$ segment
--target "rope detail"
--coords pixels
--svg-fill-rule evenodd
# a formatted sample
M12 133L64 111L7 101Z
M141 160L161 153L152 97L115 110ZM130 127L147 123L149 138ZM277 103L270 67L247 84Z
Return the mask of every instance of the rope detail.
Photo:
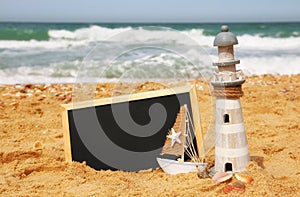
M220 86L222 87L215 86L214 88L213 95L217 97L235 98L238 98L243 96L242 86L240 85L241 86L228 87Z

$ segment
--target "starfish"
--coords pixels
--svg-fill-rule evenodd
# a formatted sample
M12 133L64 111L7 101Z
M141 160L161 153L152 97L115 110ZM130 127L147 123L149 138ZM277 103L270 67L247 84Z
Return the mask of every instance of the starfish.
M180 144L181 144L181 142L179 138L179 137L181 134L181 132L176 133L174 129L172 127L171 130L172 133L173 134L166 136L172 140L171 145L171 147L173 147L175 143L176 142Z

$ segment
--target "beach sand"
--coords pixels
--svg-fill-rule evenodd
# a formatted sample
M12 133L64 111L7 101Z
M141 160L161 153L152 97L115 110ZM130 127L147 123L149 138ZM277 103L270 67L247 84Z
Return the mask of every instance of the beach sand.
M62 125L61 120L61 109L60 104L71 102L72 85L29 85L0 86L0 196L7 196L104 196L225 196L222 189L227 183L213 183L211 179L199 179L195 173L172 175L165 174L161 169L153 170L147 170L136 173L119 171L97 171L87 166L83 163L66 163L64 158ZM246 130L248 139L251 160L247 169L255 180L250 184L246 184L245 196L300 196L300 75L288 76L275 76L265 75L248 77L246 82L243 86L244 95L241 99ZM204 132L208 128L212 115L212 102L208 86L203 82L197 81L197 92L201 110L201 115ZM97 90L97 97L110 97L115 84L99 84ZM160 84L147 83L138 87L137 92L163 88ZM233 192L228 195L237 196L241 194ZM213 154L207 161L213 162ZM125 89L129 84L123 84Z

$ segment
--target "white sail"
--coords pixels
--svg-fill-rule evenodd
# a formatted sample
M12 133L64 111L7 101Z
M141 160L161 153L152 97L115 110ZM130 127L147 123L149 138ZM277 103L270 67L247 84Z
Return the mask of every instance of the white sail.
M180 156L179 160L175 160L164 158L157 158L157 162L164 171L169 174L175 174L193 172L199 171L199 169L205 169L208 163L202 163L199 157L194 144L194 140L195 135L193 134L194 128L190 114L186 105L180 107L180 111L177 116L176 121L172 129L172 135L176 135L176 132L180 132L181 137L179 141L183 143L174 143L173 142L173 146L169 146L172 145L172 141L167 138L165 144L163 148L162 154L168 154ZM184 161L184 153L191 159L191 162Z

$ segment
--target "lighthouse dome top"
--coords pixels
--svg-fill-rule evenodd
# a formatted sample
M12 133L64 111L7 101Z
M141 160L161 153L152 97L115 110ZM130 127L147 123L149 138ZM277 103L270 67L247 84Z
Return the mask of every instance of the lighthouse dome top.
M236 37L233 33L229 32L229 29L227 25L223 25L221 28L221 32L216 36L214 42L214 46L227 46L234 45L238 44L238 41Z

